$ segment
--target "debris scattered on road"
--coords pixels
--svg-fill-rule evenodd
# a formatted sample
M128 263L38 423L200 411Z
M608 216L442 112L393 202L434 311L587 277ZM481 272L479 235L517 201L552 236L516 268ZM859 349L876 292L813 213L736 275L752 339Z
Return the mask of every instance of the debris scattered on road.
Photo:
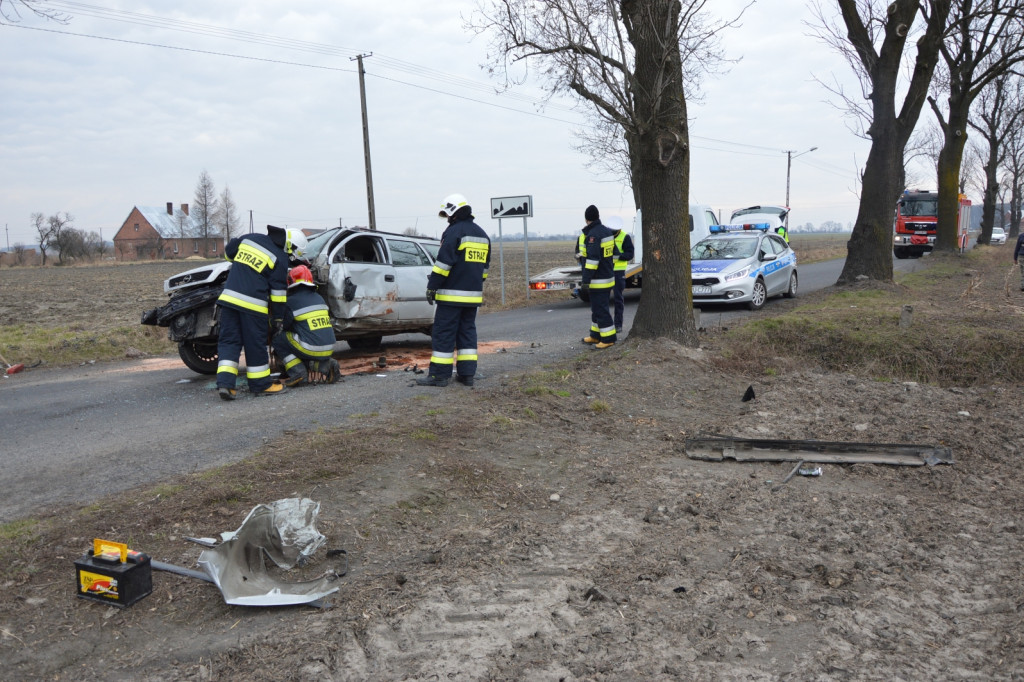
M748 402L755 399L755 393L752 385L749 385L742 398L742 402Z
M886 444L805 440L776 440L721 437L685 439L684 449L688 458L712 461L731 459L739 462L748 461L789 461L811 463L869 463L914 466L945 464L954 464L951 449L945 446L908 444Z

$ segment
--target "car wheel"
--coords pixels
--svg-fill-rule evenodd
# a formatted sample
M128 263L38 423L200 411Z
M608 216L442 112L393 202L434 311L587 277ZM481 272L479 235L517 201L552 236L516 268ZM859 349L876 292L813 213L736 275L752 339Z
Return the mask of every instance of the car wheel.
M374 350L380 347L382 340L382 336L367 336L363 337L348 339L347 342L351 350L362 351Z
M753 285L752 296L747 305L750 310L755 311L760 309L764 306L767 296L767 291L764 282L761 278L758 278Z
M219 357L217 343L190 341L179 342L178 348L180 357L188 368L199 374L216 375Z
M787 298L795 298L797 294L798 286L798 281L797 272L792 272L789 282L789 286L787 290L784 295Z

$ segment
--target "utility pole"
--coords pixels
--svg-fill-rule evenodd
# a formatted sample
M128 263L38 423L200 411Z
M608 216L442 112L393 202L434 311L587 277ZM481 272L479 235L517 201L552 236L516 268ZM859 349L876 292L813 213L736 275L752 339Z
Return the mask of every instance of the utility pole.
M365 164L365 174L367 186L367 193L369 224L369 229L376 230L376 224L370 153L366 100L363 61L363 57L372 57L372 52L365 55L361 54L354 58L358 65L362 120Z
M790 207L790 187L791 165L792 158L798 157L804 154L815 151L817 148L816 146L804 151L796 154L793 150L787 150L783 152L787 155L787 170L785 207L787 210L785 225L788 232L788 223L789 215L788 210Z
M9 232L7 224L5 222L5 230L7 246L7 250L10 251L9 234Z
M253 221L253 212L251 209L249 212L250 214L249 219L250 217L249 224L249 233L252 234L254 230Z

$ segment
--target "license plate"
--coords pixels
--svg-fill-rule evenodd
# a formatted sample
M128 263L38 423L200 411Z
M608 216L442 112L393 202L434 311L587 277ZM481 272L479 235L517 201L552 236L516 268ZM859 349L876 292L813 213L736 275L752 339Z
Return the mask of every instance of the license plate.
M570 289L570 284L566 282L549 282L545 289L552 290Z
M712 287L705 285L693 285L692 290L693 295L708 295L712 293Z

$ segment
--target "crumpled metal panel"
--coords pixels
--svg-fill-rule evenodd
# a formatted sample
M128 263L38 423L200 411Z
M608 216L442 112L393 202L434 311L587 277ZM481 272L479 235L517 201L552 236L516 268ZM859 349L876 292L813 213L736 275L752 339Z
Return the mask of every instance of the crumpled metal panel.
M305 563L314 552L326 542L326 538L315 529L320 504L307 498L288 498L254 508L236 531L221 533L222 543L201 553L197 562L218 587L228 604L248 606L274 606L304 604L318 600L338 590L338 586L331 586L334 576L325 576L311 581L287 582L278 580L267 573L265 557L270 557L277 566L286 569Z

